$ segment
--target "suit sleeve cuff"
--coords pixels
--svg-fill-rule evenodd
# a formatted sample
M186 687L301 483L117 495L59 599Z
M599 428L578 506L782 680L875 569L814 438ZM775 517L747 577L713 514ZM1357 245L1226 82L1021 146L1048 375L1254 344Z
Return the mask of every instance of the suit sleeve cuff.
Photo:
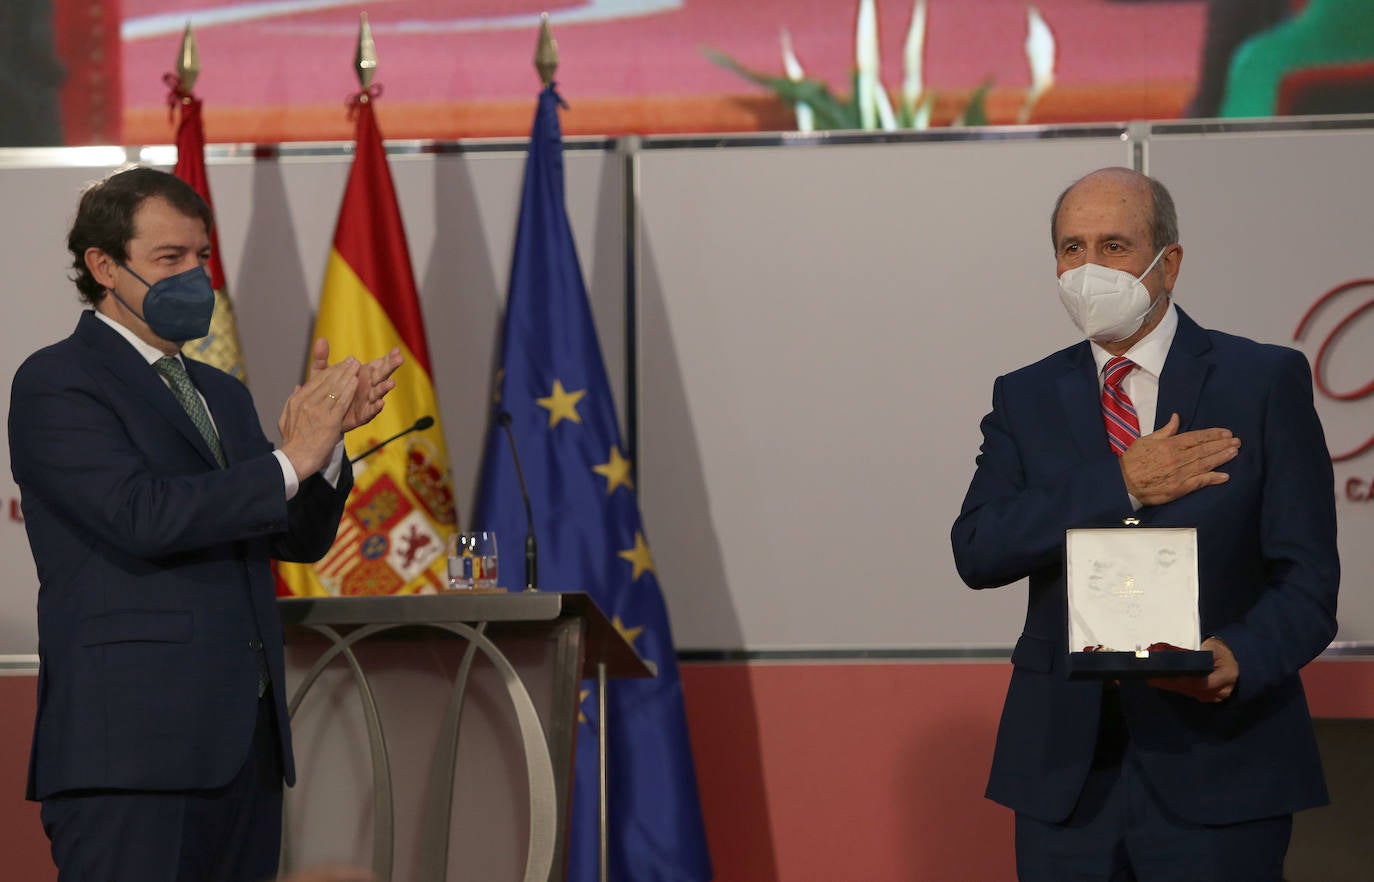
M299 489L299 478L293 466L285 454L280 450L274 450L273 454L278 461L283 476L285 491L285 498L288 502L296 495Z
M341 440L335 447L329 461L320 472L322 476L332 488L338 489L345 449L344 444Z

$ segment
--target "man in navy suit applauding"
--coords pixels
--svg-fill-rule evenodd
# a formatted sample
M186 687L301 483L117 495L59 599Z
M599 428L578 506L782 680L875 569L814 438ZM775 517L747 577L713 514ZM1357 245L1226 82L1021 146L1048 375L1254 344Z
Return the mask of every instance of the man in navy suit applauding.
M1012 656L1013 670L996 743L987 796L1015 810L1018 875L1025 882L1280 882L1294 811L1325 804L1327 796L1299 670L1335 637L1338 574L1333 469L1313 403L1310 369L1300 352L1203 329L1172 302L1183 255L1172 197L1160 183L1127 168L1094 171L1068 188L1055 206L1051 224L1062 302L1086 340L996 380L977 467L951 538L962 579L972 588L993 588L1029 578L1027 617ZM1147 526L1197 528L1202 647L1215 655L1211 674L1118 683L1069 679L1064 547L1067 528L1119 526L1130 517Z
M329 550L353 479L343 449L343 433L378 414L401 358L397 351L363 365L351 357L329 366L327 342L315 343L311 377L288 398L279 422L282 443L276 448L264 437L248 389L224 372L181 356L181 344L206 334L215 299L204 266L209 256L210 209L187 184L164 172L135 167L99 182L83 195L68 241L77 289L88 306L70 337L30 355L14 377L9 422L11 458L39 580L39 696L27 796L38 801L61 882L258 881L275 876L280 839L282 783L295 777L283 691L283 651L270 559L314 561Z

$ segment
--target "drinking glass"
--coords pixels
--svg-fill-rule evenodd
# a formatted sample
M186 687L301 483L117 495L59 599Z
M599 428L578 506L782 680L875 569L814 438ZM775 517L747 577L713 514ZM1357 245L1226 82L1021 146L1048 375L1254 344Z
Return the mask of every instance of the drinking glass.
M448 546L449 590L488 590L497 588L498 565L496 537L494 531L467 531L450 536Z

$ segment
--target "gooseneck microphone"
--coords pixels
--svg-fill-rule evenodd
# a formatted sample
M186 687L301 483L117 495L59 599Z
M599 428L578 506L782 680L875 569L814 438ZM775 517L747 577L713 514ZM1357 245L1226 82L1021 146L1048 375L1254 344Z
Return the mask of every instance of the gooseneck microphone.
M527 518L527 532L524 555L526 591L538 591L537 566L537 549L531 505L513 432L511 428L512 418L508 411L502 410L497 415L497 421L504 430L508 440Z
M417 419L414 424L398 433L376 444L349 460L350 464L355 464L396 440L412 432L427 430L435 424L434 416L426 415Z

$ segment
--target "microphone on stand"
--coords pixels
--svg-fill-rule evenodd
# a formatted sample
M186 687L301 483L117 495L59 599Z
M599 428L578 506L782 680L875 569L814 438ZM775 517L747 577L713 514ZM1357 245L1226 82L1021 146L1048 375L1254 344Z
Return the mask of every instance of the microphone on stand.
M426 430L433 426L435 421L433 416L426 415L417 419L414 424L398 433L376 444L349 460L350 464L354 464L376 452L392 442L412 432Z
M497 414L497 421L504 430L510 446L527 519L527 532L524 555L526 591L538 591L537 566L537 550L531 505L513 432L511 428L512 416L504 409Z

